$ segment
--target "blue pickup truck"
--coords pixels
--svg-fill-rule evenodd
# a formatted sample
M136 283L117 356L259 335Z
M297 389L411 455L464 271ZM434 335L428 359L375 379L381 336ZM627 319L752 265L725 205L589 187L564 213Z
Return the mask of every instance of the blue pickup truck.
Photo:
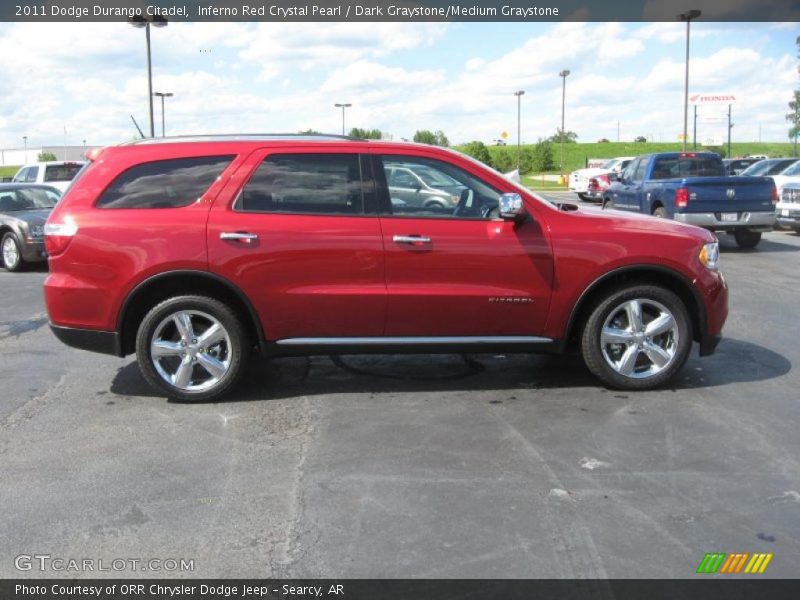
M709 152L659 153L640 156L634 159L603 194L603 207L642 213L696 225L716 232L720 231L733 234L740 248L754 248L760 241L762 232L771 230L775 222L775 208L777 193L773 180L768 177L750 177L726 176L720 155Z

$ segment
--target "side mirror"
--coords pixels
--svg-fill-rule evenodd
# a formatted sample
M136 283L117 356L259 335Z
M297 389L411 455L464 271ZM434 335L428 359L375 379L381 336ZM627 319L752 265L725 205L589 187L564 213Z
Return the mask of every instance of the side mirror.
M526 214L522 197L517 193L503 193L499 199L499 210L500 218L507 220L520 221Z
M610 183L611 182L618 181L622 179L622 173L617 171L613 171L607 174L607 176Z

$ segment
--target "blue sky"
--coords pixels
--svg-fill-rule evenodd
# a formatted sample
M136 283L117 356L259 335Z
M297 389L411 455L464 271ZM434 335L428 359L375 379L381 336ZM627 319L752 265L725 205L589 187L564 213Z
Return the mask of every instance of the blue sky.
M572 72L567 81L566 123L583 141L616 140L618 119L623 141L643 134L655 140L675 141L682 128L684 43L685 26L680 23L347 23L307 24L176 23L153 31L154 90L175 93L167 102L167 133L293 131L308 128L329 132L341 131L341 114L332 104L350 101L346 125L382 129L397 138L411 137L416 129L442 129L453 142L496 139L504 130L516 138L516 89L526 90L522 103L522 141L552 135L560 123L561 82L557 72L566 68ZM26 134L29 146L63 143L65 130L68 144L105 145L127 140L136 134L130 114L147 130L147 105L143 31L124 24L5 24L0 25L0 55L16 59L3 61L4 94L0 96L0 148L20 147ZM692 25L692 92L733 93L741 100L734 107L733 139L774 141L786 140L785 106L799 84L795 40L800 31L796 24L699 23ZM709 113L701 116L698 138L725 137L725 123ZM160 105L156 102L156 124L160 133Z

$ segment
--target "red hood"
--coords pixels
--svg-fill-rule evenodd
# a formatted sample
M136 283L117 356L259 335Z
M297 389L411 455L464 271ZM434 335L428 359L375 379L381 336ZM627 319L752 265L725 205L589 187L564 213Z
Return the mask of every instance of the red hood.
M622 231L650 231L655 233L679 235L693 237L702 242L711 242L716 240L714 234L702 228L661 218L636 213L632 213L610 209L603 209L599 207L580 206L577 212L582 215L597 220L610 229Z

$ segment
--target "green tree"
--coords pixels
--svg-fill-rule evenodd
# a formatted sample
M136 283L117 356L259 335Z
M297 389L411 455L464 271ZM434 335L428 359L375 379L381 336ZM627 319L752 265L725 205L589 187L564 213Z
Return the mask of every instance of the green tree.
M299 135L321 135L321 132L318 131L310 128L309 129L303 130L298 132Z
M479 141L471 141L463 147L463 152L488 166L493 166L491 155L483 142Z
M513 170L516 166L515 157L512 157L507 148L500 148L494 152L492 159L493 165L496 170L505 173Z
M442 130L435 131L435 133L429 130L419 130L414 133L413 142L446 147L450 145L449 140Z
M646 143L647 141L646 137L644 136L639 136L635 138L635 142L638 143Z
M798 156L797 142L797 138L800 133L800 89L796 89L793 93L793 98L788 104L791 112L787 113L785 116L787 121L789 121L791 126L788 132L788 136L794 143L794 155ZM798 47L798 58L800 58L800 35L796 39L796 43ZM800 64L798 67L800 73Z
M564 134L564 143L573 143L577 142L578 135L572 131L566 131ZM548 140L554 143L561 143L561 129L557 127L557 132L552 136L549 137Z
M52 161L56 161L57 159L56 155L51 152L46 152L44 151L39 153L37 157L37 161L41 162Z
M382 139L382 134L381 130L377 129L365 129L354 127L349 131L349 136L362 139Z
M436 145L436 134L429 130L417 130L413 137L413 142L432 145Z
M540 139L533 149L531 159L531 170L535 172L541 172L553 170L555 167L555 162L553 156L553 144L550 139L544 140Z

